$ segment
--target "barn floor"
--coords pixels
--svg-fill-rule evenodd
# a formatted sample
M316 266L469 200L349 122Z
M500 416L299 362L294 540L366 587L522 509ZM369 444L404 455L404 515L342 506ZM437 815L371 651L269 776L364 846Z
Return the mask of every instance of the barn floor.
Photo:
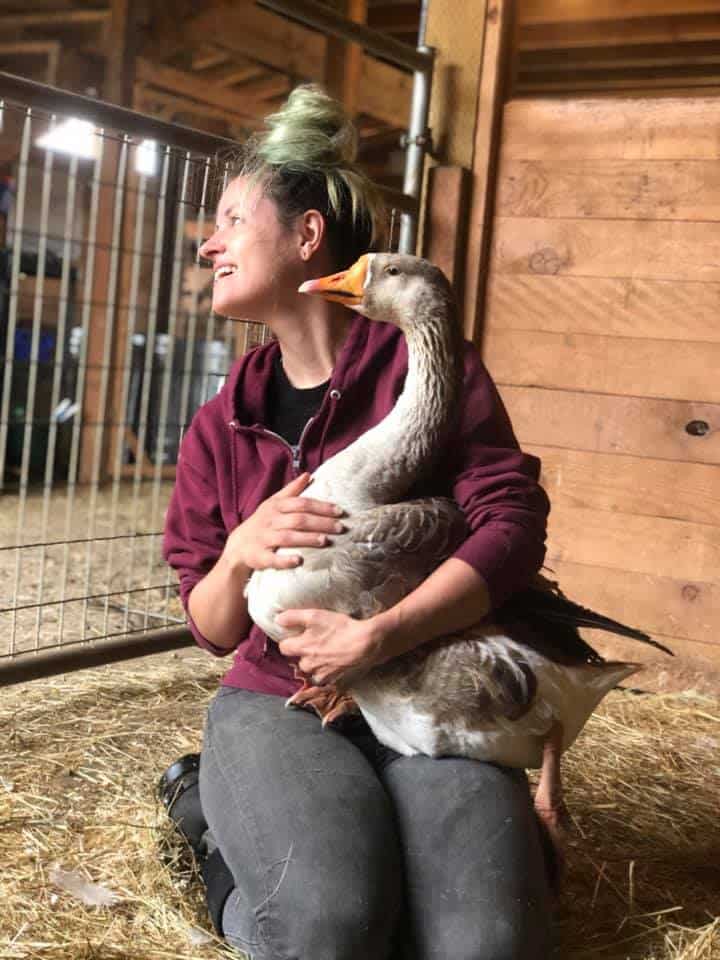
M172 759L199 746L203 716L223 664L192 650L188 655L166 655L7 689L0 700L0 820L3 832L0 878L0 957L60 960L153 960L226 957L232 954L209 935L200 886L153 795L158 775ZM720 707L713 699L696 695L640 695L617 691L608 697L564 762L568 799L573 821L566 886L557 910L557 959L596 957L615 960L720 960L720 823L716 814L720 783ZM112 905L88 907L68 891L74 871L115 893Z

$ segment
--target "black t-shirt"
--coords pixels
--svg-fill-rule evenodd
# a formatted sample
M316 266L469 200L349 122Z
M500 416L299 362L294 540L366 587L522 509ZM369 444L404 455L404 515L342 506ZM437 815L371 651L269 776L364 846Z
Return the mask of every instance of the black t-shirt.
M296 447L306 423L319 409L329 384L330 380L310 388L295 388L288 379L283 366L279 350L274 360L270 392L270 406L266 426L286 440L292 447Z

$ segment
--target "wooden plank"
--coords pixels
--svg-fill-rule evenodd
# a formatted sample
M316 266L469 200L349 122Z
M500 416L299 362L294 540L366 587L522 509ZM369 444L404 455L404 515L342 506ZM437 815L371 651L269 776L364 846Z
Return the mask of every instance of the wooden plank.
M512 78L510 73L513 55L514 3L509 0L499 0L487 5L480 82L477 104L472 170L473 178L466 257L463 272L465 282L461 301L464 306L463 326L466 338L478 343L481 336L481 321L490 251L500 136L504 103L509 93Z
M709 582L716 580L720 564L720 527L671 519L621 514L616 512L566 506L563 510L551 513L549 524L548 554L551 566L553 560L565 560L670 578Z
M526 443L524 449L542 459L542 483L550 497L554 510L575 507L712 524L720 526L720 466L561 449Z
M518 19L521 24L561 23L585 20L598 21L619 20L658 15L705 13L720 14L720 4L715 0L604 0L589 7L586 0L521 0L518 6Z
M122 106L132 107L135 77L135 56L137 41L137 16L138 10L136 0L111 0L110 5L109 35L110 42L106 51L106 62L103 89L104 99Z
M549 570L544 571L547 576L557 580L565 593L576 602L657 636L680 638L713 647L720 653L720 647L715 618L720 605L720 588L716 582L685 580L574 562L551 556L546 562Z
M522 159L593 159L720 160L720 139L716 136L720 123L720 97L696 95L692 97L634 98L605 97L589 98L534 98L513 101L506 106L503 132L502 163L511 158Z
M720 230L711 222L638 221L525 218L521 219L496 217L493 243L492 268L498 273L583 276L590 277L628 277L649 279L712 282L720 282Z
M629 20L609 21L580 20L576 22L541 24L520 24L519 45L521 51L603 46L611 47L617 45L663 43L720 39L720 18L717 13L705 14L680 14L660 16L638 17Z
M678 341L669 346L666 341L644 339L495 329L484 341L483 354L485 361L499 382L520 386L535 386L598 393L697 401L720 404L720 343L688 342Z
M543 160L506 160L500 172L498 182L497 214L505 217L666 219L675 220L720 220L720 165L715 161L680 162L676 161L599 160L567 159L557 156Z
M650 68L649 73L655 68L669 69L676 67L717 65L720 60L720 44L717 39L691 42L660 44L661 43L604 46L594 43L587 47L534 51L526 51L521 54L519 69L525 74L559 71L584 72L598 70L612 70L620 73L627 69Z
M679 91L687 97L692 88L703 88L702 95L718 92L718 71L714 65L690 65L686 66L637 67L591 69L584 71L575 71L571 69L550 69L539 72L528 72L519 68L514 93L520 96L533 96L549 92L587 96L591 96L595 93L603 94L636 91L640 94L646 94L655 88L662 96Z
M464 259L467 221L464 215L467 205L471 177L468 170L458 166L438 165L429 169L426 203L424 241L424 256L441 268L458 293L463 287Z
M519 387L499 384L501 394L510 414L519 442L526 445L533 444L606 453L613 453L697 463L720 464L720 405L614 396L537 388ZM693 420L706 421L712 429L703 436L694 436L686 432L686 425Z
M495 273L489 286L485 322L486 329L540 330L555 332L673 340L702 340L720 344L720 325L717 320L720 309L720 284L626 279L585 278L581 277L504 275Z

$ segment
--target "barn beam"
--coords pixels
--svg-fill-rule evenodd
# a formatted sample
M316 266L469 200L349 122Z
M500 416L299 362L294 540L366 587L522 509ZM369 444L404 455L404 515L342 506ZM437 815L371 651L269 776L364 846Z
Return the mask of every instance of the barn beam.
M137 80L141 83L163 90L174 96L179 95L192 102L206 104L222 111L227 115L249 119L256 119L264 115L266 108L261 97L248 95L240 91L229 90L222 86L205 82L203 78L193 73L153 62L140 56L136 61L137 69Z
M238 55L282 72L299 81L324 82L327 40L321 34L261 9L247 0L242 0L229 7L207 9L189 19L182 27L185 45L190 46L199 35L207 41L220 45L230 54ZM358 100L358 112L367 113L390 124L404 123L408 113L411 96L412 78L408 73L370 57L364 57ZM144 50L144 57L156 64L177 52L178 45L174 38L166 42L162 37Z
M330 37L327 42L325 84L329 92L342 101L351 116L356 116L357 112L362 75L364 52L358 44L346 42ZM367 17L367 0L345 0L344 11L347 18L358 24L365 24Z

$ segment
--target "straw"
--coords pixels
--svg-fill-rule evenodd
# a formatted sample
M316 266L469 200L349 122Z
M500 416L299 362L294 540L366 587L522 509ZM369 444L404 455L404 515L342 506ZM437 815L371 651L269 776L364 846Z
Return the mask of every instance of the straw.
M177 756L199 749L205 712L224 664L198 653L186 658L171 654L10 688L0 697L0 821L2 825L0 958L175 960L237 956L216 939L202 944L202 931L211 933L200 881L189 854L154 797L158 776ZM640 695L616 691L607 698L562 763L572 823L565 888L555 909L556 957L565 960L589 957L627 960L720 960L720 827L717 820L720 778L720 705L711 698L698 695ZM104 888L99 898L109 906L88 906L61 883L69 874L68 887L83 890L83 882Z

